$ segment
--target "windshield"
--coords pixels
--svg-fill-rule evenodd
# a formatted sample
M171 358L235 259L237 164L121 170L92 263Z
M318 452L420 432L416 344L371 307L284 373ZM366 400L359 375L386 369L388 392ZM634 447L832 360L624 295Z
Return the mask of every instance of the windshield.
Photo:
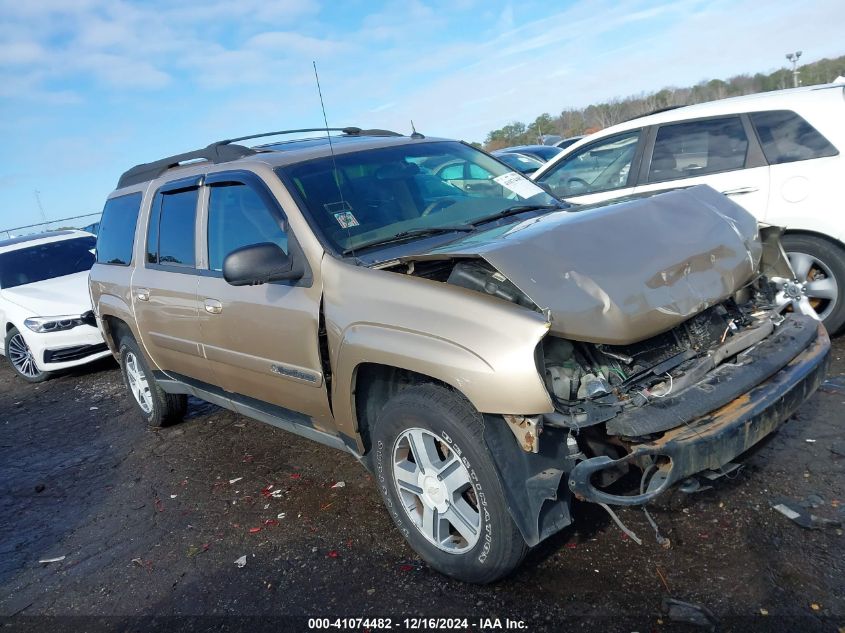
M302 197L313 220L336 251L345 252L390 239L400 234L416 235L452 227L466 226L516 205L558 205L558 201L529 180L482 152L459 142L415 143L326 157L278 169L290 179Z
M89 270L93 265L95 258L93 252L97 239L91 236L45 243L0 254L0 288L7 289Z

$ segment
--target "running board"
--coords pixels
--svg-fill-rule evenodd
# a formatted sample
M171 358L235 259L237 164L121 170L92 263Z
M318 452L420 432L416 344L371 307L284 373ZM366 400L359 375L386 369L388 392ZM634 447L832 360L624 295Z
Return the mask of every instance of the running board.
M266 423L283 430L351 454L360 460L361 456L354 452L340 437L316 429L308 416L280 407L267 404L239 394L229 393L188 378L178 379L162 372L154 372L156 382L167 394L183 394L190 395L253 419Z

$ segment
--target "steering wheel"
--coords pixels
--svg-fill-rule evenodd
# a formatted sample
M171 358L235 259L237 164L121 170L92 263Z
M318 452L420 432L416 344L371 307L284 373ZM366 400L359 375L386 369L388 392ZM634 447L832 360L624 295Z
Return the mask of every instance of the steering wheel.
M576 177L571 177L567 179L566 184L567 189L571 189L574 187L583 189L588 190L590 186L588 182L580 178Z
M456 203L459 199L456 197L449 196L440 198L428 204L422 212L420 217L424 217L437 210L441 210Z

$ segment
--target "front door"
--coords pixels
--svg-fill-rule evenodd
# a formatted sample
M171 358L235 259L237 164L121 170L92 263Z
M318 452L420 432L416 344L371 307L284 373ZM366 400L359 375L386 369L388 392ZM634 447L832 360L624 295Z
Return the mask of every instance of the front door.
M277 282L256 286L231 286L222 277L224 258L235 249L249 245L268 242L275 243L288 253L295 248L293 237L289 234L282 209L261 180L254 174L237 172L210 175L207 180L208 198L204 236L207 267L199 281L200 325L204 354L213 367L222 388L229 392L302 413L313 418L329 419L330 412L319 347L319 323L321 290L310 271L300 280Z
M636 166L635 159L641 143L642 131L637 129L600 139L584 146L558 161L534 180L546 185L555 196L578 204L592 204L632 194Z

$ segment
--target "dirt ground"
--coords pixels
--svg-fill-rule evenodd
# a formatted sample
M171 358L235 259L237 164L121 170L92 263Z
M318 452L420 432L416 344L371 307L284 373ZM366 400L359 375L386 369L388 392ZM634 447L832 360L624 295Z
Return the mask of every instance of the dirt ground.
M305 617L391 617L393 630L410 630L404 618L431 616L467 618L469 631L496 630L494 617L523 623L523 631L680 631L704 629L671 621L660 609L665 596L705 606L715 615L721 630L840 631L845 627L845 538L840 528L803 529L770 507L772 500L784 498L821 517L845 521L845 390L831 384L816 393L777 434L746 457L741 473L711 490L690 495L676 492L652 510L658 525L673 547L662 549L641 510L621 510L621 519L643 539L642 547L623 535L599 507L577 505L575 525L538 547L514 576L491 586L480 587L454 582L426 568L395 530L366 471L352 457L193 399L185 423L159 430L146 429L132 411L115 364L109 360L36 386L22 383L0 358L0 623L4 630L236 630L309 630ZM845 338L835 340L831 378L845 384ZM365 630L355 623L340 630ZM64 556L60 562L38 562Z

